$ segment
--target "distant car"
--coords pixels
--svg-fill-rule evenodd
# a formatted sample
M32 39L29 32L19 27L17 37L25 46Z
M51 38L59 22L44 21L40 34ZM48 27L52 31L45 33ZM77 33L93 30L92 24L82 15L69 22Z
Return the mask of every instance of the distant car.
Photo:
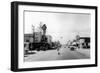
M70 50L73 51L77 49L77 47L75 46L70 46Z
M70 48L71 51L73 51L77 49L77 43L75 42L71 42L73 43L69 45L68 48Z

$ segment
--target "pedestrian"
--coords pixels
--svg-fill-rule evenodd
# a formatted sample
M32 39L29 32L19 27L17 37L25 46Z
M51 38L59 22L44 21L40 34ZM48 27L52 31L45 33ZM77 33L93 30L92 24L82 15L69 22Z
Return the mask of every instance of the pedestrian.
M61 54L60 51L61 46L59 42L55 45L57 45L57 50L59 56Z
M57 49L58 55L60 55L60 48L58 46Z

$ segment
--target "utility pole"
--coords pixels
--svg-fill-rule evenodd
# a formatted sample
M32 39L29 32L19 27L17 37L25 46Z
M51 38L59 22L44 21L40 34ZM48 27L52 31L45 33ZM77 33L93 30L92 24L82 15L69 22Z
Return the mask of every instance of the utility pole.
M33 38L33 42L35 42L35 26L32 25L32 30Z

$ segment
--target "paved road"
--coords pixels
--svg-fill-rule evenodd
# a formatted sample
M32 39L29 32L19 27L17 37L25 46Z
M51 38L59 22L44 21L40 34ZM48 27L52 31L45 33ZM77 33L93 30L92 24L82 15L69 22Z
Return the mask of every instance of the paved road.
M35 61L42 61L55 60L67 60L80 59L89 59L90 57L90 50L88 49L82 49L74 51L72 51L68 48L61 47L60 49L60 53L59 55L57 50L53 50L43 51L36 52L36 54L31 54L26 57L25 58L24 60L28 62Z

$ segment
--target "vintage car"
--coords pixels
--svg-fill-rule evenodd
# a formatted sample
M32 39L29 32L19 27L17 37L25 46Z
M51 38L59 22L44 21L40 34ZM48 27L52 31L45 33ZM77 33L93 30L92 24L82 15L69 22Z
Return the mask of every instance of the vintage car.
M73 42L67 47L70 48L71 51L75 51L78 47L78 46L77 42Z

